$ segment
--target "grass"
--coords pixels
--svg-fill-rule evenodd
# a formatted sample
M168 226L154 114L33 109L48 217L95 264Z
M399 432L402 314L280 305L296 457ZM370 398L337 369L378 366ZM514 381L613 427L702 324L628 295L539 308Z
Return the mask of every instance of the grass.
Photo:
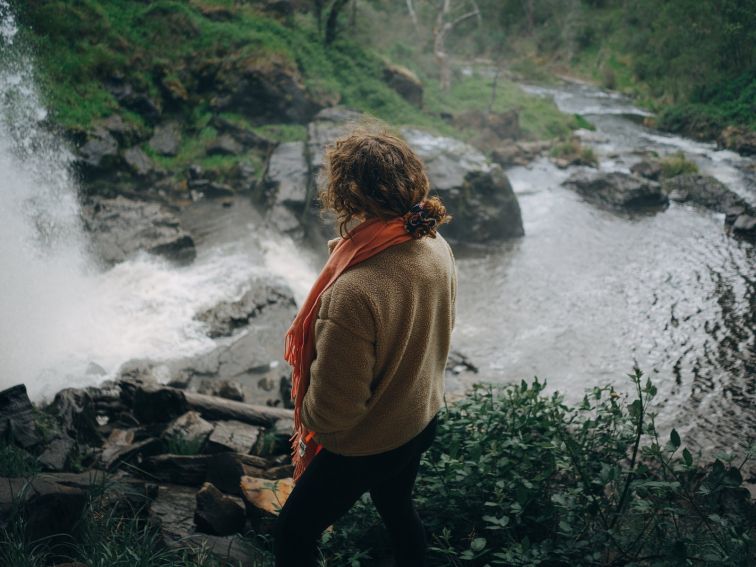
M661 174L662 178L669 178L685 174L698 173L699 169L697 165L693 162L688 160L682 152L676 152L665 157L660 161L661 169Z
M32 476L41 470L41 468L34 457L30 454L22 449L10 444L0 444L0 477L28 477Z
M456 80L451 92L441 92L434 77L424 76L426 106L421 111L406 101L382 81L383 57L345 36L326 49L310 15L298 14L288 24L264 15L251 6L220 0L182 2L159 0L147 4L134 0L83 0L76 4L60 1L21 5L21 20L27 27L26 38L34 47L40 79L55 121L66 129L80 130L121 109L105 84L119 77L149 95L164 111L181 122L187 133L177 156L169 158L151 155L160 166L169 169L181 168L200 159L213 132L208 126L212 111L198 76L207 71L247 60L297 70L309 94L325 104L339 103L375 116L393 125L417 126L450 136L456 132L438 114L487 107L490 101L490 79L477 76ZM526 95L515 84L500 78L493 111L520 110L522 130L531 138L552 138L566 135L580 123L560 113L552 102ZM264 124L236 114L238 123L276 141L302 140L306 134L302 124ZM232 16L228 20L212 20L203 15L204 9L223 6ZM144 129L144 119L126 112L125 119ZM169 90L189 94L186 101L172 100Z
M550 155L555 158L559 158L571 161L578 161L584 164L598 166L598 159L592 148L583 146L578 138L572 138L554 145L550 151Z

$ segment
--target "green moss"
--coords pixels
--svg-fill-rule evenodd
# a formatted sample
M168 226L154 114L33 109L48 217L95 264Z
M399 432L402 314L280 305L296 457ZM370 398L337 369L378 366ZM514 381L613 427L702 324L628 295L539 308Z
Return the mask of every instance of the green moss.
M296 124L277 124L268 124L252 128L253 131L264 138L279 142L301 141L306 139L307 135L307 129L304 125Z

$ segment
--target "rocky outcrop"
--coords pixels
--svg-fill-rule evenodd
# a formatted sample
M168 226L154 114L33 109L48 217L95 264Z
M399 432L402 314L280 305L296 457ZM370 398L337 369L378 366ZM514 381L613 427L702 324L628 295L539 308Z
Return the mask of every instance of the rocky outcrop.
M432 191L443 199L454 220L442 229L443 234L453 240L480 242L486 242L520 236L524 234L519 203L503 170L470 145L455 139L437 136L417 129L402 129L402 135L426 164ZM271 157L266 175L267 201L270 205L269 218L280 228L295 234L304 232L309 224L321 225L320 211L316 205L314 188L323 163L325 149L348 129L364 120L361 114L344 108L336 107L322 110L308 126L308 140L304 143L290 143L278 148ZM333 236L332 229L325 236Z
M630 172L636 175L654 181L659 181L662 175L662 165L660 160L651 158L644 159L630 167Z
M304 123L313 117L317 111L335 100L315 99L306 88L298 70L285 58L266 55L235 55L225 57L215 73L215 88L216 94L210 104L218 111L233 111L254 120L276 122L295 122Z
M384 62L383 75L383 80L403 98L418 108L422 108L423 96L423 87L422 83L414 73L405 67L389 62Z
M665 207L668 203L667 195L662 190L660 184L631 174L619 172L578 172L569 177L563 184L567 187L574 189L590 202L613 209L629 211L646 210L657 210Z
M756 237L756 210L742 198L714 177L697 174L684 174L665 180L662 185L663 190L668 194L670 200L694 204L716 212L725 213L725 224L734 235L752 239Z
M510 142L499 144L491 151L491 159L501 167L506 168L516 166L525 166L540 156L552 146L551 142L546 141L528 142L518 141L520 142Z
M486 242L522 236L524 233L519 203L508 179L500 167L492 163L479 151L467 144L455 139L433 135L416 129L403 129L402 134L413 149L425 163L433 192L440 196L454 218L451 223L442 228L443 234L454 240L470 242Z
M0 392L0 439L4 439L24 448L31 448L39 444L42 440L42 436L37 430L34 414L35 410L27 394L25 385L20 384Z
M299 237L303 236L302 220L308 211L310 204L309 166L305 153L305 142L289 142L280 144L273 152L269 159L265 177L266 198L269 206L269 220L279 231L291 234Z
M105 263L112 264L124 261L140 250L163 256L181 263L191 262L196 254L192 237L182 229L176 216L158 204L148 202L131 200L120 196L113 199L91 197L89 201L82 209L82 215L85 227L90 234L95 252Z
M175 156L178 152L182 138L181 127L178 122L172 121L156 127L152 136L149 141L150 148L159 154L167 156Z

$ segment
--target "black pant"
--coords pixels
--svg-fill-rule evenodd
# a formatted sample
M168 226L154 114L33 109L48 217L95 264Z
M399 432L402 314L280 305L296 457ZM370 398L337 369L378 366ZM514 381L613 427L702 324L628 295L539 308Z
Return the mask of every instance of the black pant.
M403 445L384 453L357 457L339 455L324 448L317 454L299 479L280 512L275 529L276 567L310 567L316 565L317 543L322 532L347 512L361 495L368 491L390 535L398 567L422 567L426 565L425 557L427 546L425 530L412 501L412 493L422 452L429 448L436 434L437 420L436 415L422 432Z

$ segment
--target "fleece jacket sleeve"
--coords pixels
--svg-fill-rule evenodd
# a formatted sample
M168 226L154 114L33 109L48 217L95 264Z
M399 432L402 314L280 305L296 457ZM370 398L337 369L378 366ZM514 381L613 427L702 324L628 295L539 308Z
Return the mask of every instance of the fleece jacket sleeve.
M368 401L372 394L371 389L376 361L375 356L375 329L373 313L365 299L337 282L322 298L314 330L315 356L310 368L310 382L302 405L302 421L305 427L316 433L330 433L348 430L356 425L366 414Z

